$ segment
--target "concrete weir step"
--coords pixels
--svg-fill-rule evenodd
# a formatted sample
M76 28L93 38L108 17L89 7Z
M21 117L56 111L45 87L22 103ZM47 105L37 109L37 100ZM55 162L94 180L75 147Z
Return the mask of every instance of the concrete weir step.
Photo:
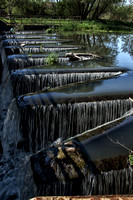
M39 38L42 39L40 38L45 39L51 38L55 39L60 37L55 34L47 34L43 33L45 34L12 34L4 35L3 34L2 39L26 39L30 38L28 39L32 38L33 39L34 38L35 39Z
M22 55L14 54L16 55L11 55L7 57L7 60L9 67L10 70L15 69L19 69L20 67L20 69L29 67L34 66L44 66L46 63L46 61L48 57L48 55L44 55L43 53L43 55L39 54L26 55L26 54L24 55L20 54ZM57 63L66 63L70 61L70 59L64 55L63 57L63 55L59 55L57 59Z
M132 85L129 85L129 82L132 82L133 74L133 73L125 74L111 79L101 80L91 81L84 83L74 84L70 86L71 85L61 86L63 87L52 88L37 94L37 93L31 95L26 96L26 95L21 98L20 98L23 103L27 105L30 104L31 106L35 106L40 105L40 103L39 99L43 100L43 104L46 105L68 103L96 101L118 99L125 99L131 97L132 99L133 95L133 90Z
M18 34L23 35L21 34L26 35L35 35L33 34L38 35L45 34L45 30L27 30L23 31L16 31L15 34Z
M6 46L5 49L7 55L19 54L34 53L41 53L48 52L59 51L74 50L81 49L81 47L76 46L64 45L58 46L60 45L51 45L47 46L49 45L45 46L47 45L43 46L42 45L38 46L30 46L27 45L22 47L20 46Z
M33 66L44 66L46 63L47 57L48 59L48 53L47 55L45 54L33 54L29 55L23 54L13 54L15 55L11 55L7 57L7 61L9 65L9 68L10 70L13 69L25 68ZM89 54L88 52L88 56L84 59L86 60L79 59L78 57L78 60L73 59L65 54L66 55L61 54L63 55L58 55L56 61L56 63L66 63L79 61L80 62L92 60L97 61L95 60L100 60L103 58L96 57L92 55L94 54Z
M13 88L13 92L15 96L16 96L37 91L42 90L45 88L50 87L54 87L81 82L106 78L111 78L119 75L123 73L125 69L118 69L114 68L112 69L97 69L93 70L89 69L51 69L25 69L21 70L11 71L11 77Z
M65 40L57 39L7 39L3 41L4 46L14 45L25 44L34 44L32 45L39 44L45 44L60 43L64 43L64 42L66 43L71 41L72 40L68 40L64 39Z

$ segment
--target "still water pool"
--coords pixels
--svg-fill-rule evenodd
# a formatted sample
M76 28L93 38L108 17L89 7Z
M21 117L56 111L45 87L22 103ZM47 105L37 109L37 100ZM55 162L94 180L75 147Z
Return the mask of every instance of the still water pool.
M72 39L72 42L68 44L79 46L84 48L82 49L76 50L72 50L72 52L89 52L97 54L103 57L105 59L99 60L92 60L81 62L73 62L65 64L64 63L59 65L52 66L52 68L66 68L70 67L77 68L91 68L112 67L122 67L127 68L132 71L133 67L133 34L124 34L104 33L91 33L87 34L75 34L67 36L68 39Z

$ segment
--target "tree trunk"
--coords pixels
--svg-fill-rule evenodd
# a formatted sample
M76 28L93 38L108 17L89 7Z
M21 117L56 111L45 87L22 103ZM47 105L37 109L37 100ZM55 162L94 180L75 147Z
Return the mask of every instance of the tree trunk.
M91 12L94 5L96 1L97 0L92 0L94 1L90 4L91 3L87 3L86 7L84 2L84 9L82 13L81 19L84 20L85 20L90 12Z

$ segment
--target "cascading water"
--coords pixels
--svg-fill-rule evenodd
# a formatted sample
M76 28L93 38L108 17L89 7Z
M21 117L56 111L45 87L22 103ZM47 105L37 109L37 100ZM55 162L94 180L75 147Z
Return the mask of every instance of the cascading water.
M54 144L49 148L47 148L50 145L58 138L67 139L90 129L95 128L95 132L99 131L97 126L102 126L102 124L118 118L133 107L132 99L127 99L132 96L132 91L130 86L128 91L121 90L122 97L119 99L116 93L115 100L108 98L103 94L104 99L97 101L97 97L91 96L91 102L79 101L74 96L70 99L68 94L66 91L67 100L63 102L64 96L59 102L54 99L50 92L47 94L47 87L54 87L77 82L82 82L88 80L92 80L100 78L105 78L121 74L121 71L113 72L81 73L53 73L25 75L17 75L12 73L12 81L15 95L41 90L46 88L43 99L41 93L34 94L33 96L29 94L27 95L18 97L12 101L5 120L2 138L3 156L0 162L0 200L19 199L27 199L39 195L72 195L103 194L129 194L133 193L132 184L133 171L129 164L125 165L125 169L101 172L101 174L91 174L90 166L88 165L90 172L87 172L86 177L80 176L79 168L76 166L76 178L72 179L69 178L73 176L73 169L68 163L70 162L75 163L70 159L65 159L60 161L59 155L56 154L60 152L60 143L57 148L59 151L52 152L50 148L54 149ZM37 56L15 55L8 58L9 69L23 68L30 66L43 65L46 58L45 56ZM7 45L34 43L39 44L51 41L39 40L42 37L38 35L38 40L34 41L35 40L8 39L3 43ZM59 62L68 62L70 58L59 57ZM83 86L83 91L87 92L89 85ZM37 150L43 150L41 149L46 148L47 156L45 153ZM93 82L88 90L93 91ZM49 169L49 163L50 159L54 159L53 160ZM96 90L103 82L98 82ZM30 32L24 32L25 36L32 33ZM122 81L120 81L117 86L120 88ZM12 90L9 83L8 85L8 89ZM113 126L110 122L108 129ZM131 80L131 76L125 83L127 85L128 80ZM32 51L38 51L38 49L32 49ZM70 177L66 174L66 168ZM18 32L18 34L23 34L23 32ZM6 65L6 71L8 68L7 63ZM108 86L112 83L109 81ZM89 92L85 94L89 96ZM102 131L106 131L104 127ZM57 161L58 165L54 165ZM68 168L64 167L68 164ZM77 178L78 174L81 178ZM60 97L64 91L62 91ZM46 177L44 176L46 171ZM126 98L123 97L125 94Z
M9 68L12 69L24 68L32 66L43 66L45 63L48 56L41 55L35 56L34 55L30 56L26 55L28 56L24 55L19 56L15 55L17 56L8 56L8 60ZM61 56L57 58L57 62L60 63L64 63L69 61L69 58L66 58L64 55L64 57L62 56L61 58Z
M15 98L13 99L9 109L8 110L5 121L4 122L3 134L2 141L4 153L4 156L9 159L17 153L17 146L19 151L18 143L21 141L22 141L21 134L19 129L20 125L20 114L17 107ZM14 142L13 143L12 138L14 138ZM7 136L8 133L8 138ZM14 152L13 154L11 153Z
M35 53L33 54L37 53L52 52L63 51L74 50L79 49L79 47L65 46L40 46L42 47L38 46L26 46L22 47L16 46L8 46L4 48L6 49L5 50L7 55L18 54L26 54Z
M59 37L55 34L51 35L47 34L42 33L44 34L40 34L36 35L38 34L33 35L33 31L32 34L27 34L24 32L25 33L15 34L14 35L12 34L5 35L1 38L6 39L12 39L10 38L15 39L15 38L18 39L16 38L21 39L28 39L26 38L32 39L30 38L38 39L36 38L41 39L41 38L44 39L51 39L49 38L53 39L57 39Z
M64 42L61 40L54 40L50 39L52 40L40 39L35 39L37 40L33 39L26 39L28 40L24 39L6 39L8 40L4 40L4 44L5 46L9 46L10 45L11 46L23 44L33 44L31 45L40 44L58 44L62 42ZM64 41L65 42L70 42L68 41Z
M85 195L96 195L121 194L132 194L133 190L133 170L131 166L130 165L129 167L127 162L127 164L128 168L126 168L122 170L113 170L109 172L102 172L101 175L98 175L96 176L88 174L88 176L86 177L81 185L82 189L82 194Z
M55 105L43 106L44 105L36 106L28 106L23 104L23 102L21 106L21 100L18 104L18 108L16 104L16 100L13 100L6 119L4 127L3 150L5 155L14 154L17 152L22 151L31 152L35 152L42 149L42 148L47 147L53 143L57 138L61 138L65 139L83 132L86 130L93 128L102 124L106 122L111 121L122 116L126 112L132 108L132 101L128 100L118 100L97 102L66 104L59 104ZM9 126L10 128L10 135L9 132Z
M89 73L66 73L62 74L57 73L45 74L38 74L25 75L17 73L12 73L11 79L12 81L13 89L15 96L37 91L42 90L46 87L55 87L73 83L84 82L84 81L93 80L111 77L116 76L121 74L121 72L101 72L91 73L87 72Z

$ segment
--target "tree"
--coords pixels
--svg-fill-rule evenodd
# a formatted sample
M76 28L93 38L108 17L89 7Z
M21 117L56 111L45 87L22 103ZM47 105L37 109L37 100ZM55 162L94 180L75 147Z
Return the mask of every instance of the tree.
M88 18L86 17L88 17L92 19L97 19L109 9L112 5L117 4L123 1L119 0L87 0L64 0L60 1L57 1L56 6L61 8L61 7L65 8L62 10L62 14L69 16L69 15L74 16L80 16L83 20Z
M57 2L57 8L59 4L60 7L64 7L64 10L62 10L62 13L64 13L64 15L69 16L80 16L82 20L83 19L86 19L88 15L91 11L94 5L97 0L64 0Z
M131 4L125 4L125 1L122 2L116 5L113 5L110 11L110 19L115 20L121 20L126 21L131 19L132 21L133 5L133 1L131 0L130 3Z
M46 4L47 3L42 0L1 0L2 2L0 3L0 7L1 13L4 9L4 12L10 15L15 14L30 15L34 15L45 14Z
M16 5L16 10L19 10L19 13L23 15L41 15L45 14L46 7L46 3L44 1L40 0L18 0L18 3Z

